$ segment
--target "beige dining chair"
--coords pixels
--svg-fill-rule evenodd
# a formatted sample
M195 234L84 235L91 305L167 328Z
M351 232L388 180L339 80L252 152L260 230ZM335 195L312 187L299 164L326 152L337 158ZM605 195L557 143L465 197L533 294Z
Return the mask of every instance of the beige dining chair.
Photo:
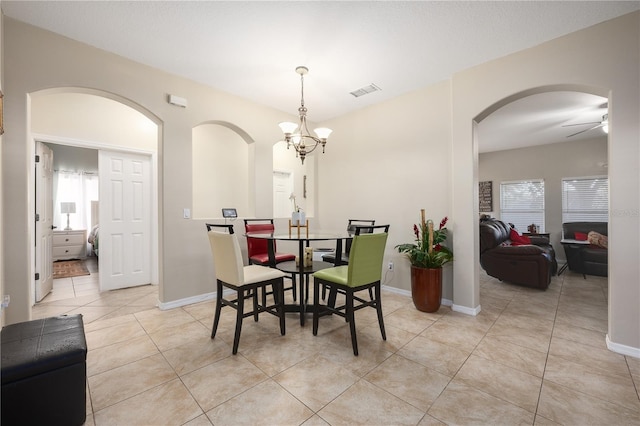
M280 334L285 336L285 322L283 284L284 273L276 269L258 265L243 266L241 250L236 236L233 232L233 225L222 225L206 224L214 263L217 287L215 315L212 329L211 338L214 339L217 331L222 307L229 306L236 310L236 325L232 353L237 354L242 326L242 322L245 317L253 316L255 321L258 321L258 313L267 312L278 317L280 321ZM274 297L274 305L258 304L257 290L259 287L265 293L267 286L271 286ZM224 287L235 291L235 299L224 298ZM249 312L244 311L245 299L253 299L253 309Z

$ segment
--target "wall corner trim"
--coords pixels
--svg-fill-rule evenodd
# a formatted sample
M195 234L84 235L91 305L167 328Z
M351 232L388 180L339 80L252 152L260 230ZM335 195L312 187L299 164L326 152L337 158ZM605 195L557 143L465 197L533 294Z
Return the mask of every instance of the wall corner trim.
M623 355L630 356L636 358L640 358L640 348L637 348L625 345L612 342L610 339L609 333L606 336L606 344L608 349L612 351Z
M460 305L452 304L452 309L453 311L463 313L468 315L477 316L481 311L481 305L479 305L474 308L472 308Z

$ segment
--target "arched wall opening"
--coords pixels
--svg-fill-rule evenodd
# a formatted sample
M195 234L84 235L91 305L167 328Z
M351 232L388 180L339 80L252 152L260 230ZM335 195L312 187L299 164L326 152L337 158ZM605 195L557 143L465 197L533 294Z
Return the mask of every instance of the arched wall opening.
M519 100L535 95L554 92L579 92L598 96L609 100L609 90L597 87L569 84L560 84L537 87L515 93L496 102L486 108L474 118L472 125L473 130L472 145L474 170L473 177L474 199L475 234L478 235L478 219L480 214L479 207L479 177L480 173L479 164L479 145L484 140L480 123L501 108ZM551 230L551 240L556 252L556 258L564 259L563 248L560 244L561 222L561 205L560 200L554 200L558 204L545 203L545 217L553 216L553 220L549 223ZM476 269L474 284L477 290L479 284L478 278L481 267L479 261L479 244L474 244L474 264ZM599 168L595 167L586 175L608 175L608 169L600 167ZM545 182L545 190L551 192L554 187L560 187L560 182ZM536 158L535 162L539 163L541 168L544 167L545 158ZM493 182L493 193L499 192L499 182ZM607 139L604 156L608 156L608 139ZM558 207L558 211L549 212L549 208L556 209ZM564 174L563 177L573 177L575 176ZM497 203L495 194L492 202ZM580 152L576 152L575 156L580 156ZM544 195L548 199L549 194ZM496 210L495 204L492 209Z
M192 160L193 214L194 219L217 218L222 217L222 208L236 208L240 217L250 217L255 215L255 192L254 188L255 160L255 143L246 132L231 123L220 121L209 121L198 125L192 129Z

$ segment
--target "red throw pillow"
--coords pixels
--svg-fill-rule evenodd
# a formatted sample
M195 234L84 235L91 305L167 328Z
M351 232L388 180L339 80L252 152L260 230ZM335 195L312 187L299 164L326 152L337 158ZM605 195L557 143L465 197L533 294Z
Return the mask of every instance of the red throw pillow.
M575 240L582 241L587 241L588 237L588 234L580 232L574 232L574 236Z
M515 229L511 229L510 234L510 238L512 242L512 245L516 246L519 245L527 245L531 244L530 238L527 236L523 236L519 235L517 231Z

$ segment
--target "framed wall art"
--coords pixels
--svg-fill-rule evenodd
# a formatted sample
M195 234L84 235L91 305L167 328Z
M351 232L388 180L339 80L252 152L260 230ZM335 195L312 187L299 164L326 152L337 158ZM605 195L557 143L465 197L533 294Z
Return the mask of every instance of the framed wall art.
M492 181L480 181L479 184L479 212L493 212L492 193Z

